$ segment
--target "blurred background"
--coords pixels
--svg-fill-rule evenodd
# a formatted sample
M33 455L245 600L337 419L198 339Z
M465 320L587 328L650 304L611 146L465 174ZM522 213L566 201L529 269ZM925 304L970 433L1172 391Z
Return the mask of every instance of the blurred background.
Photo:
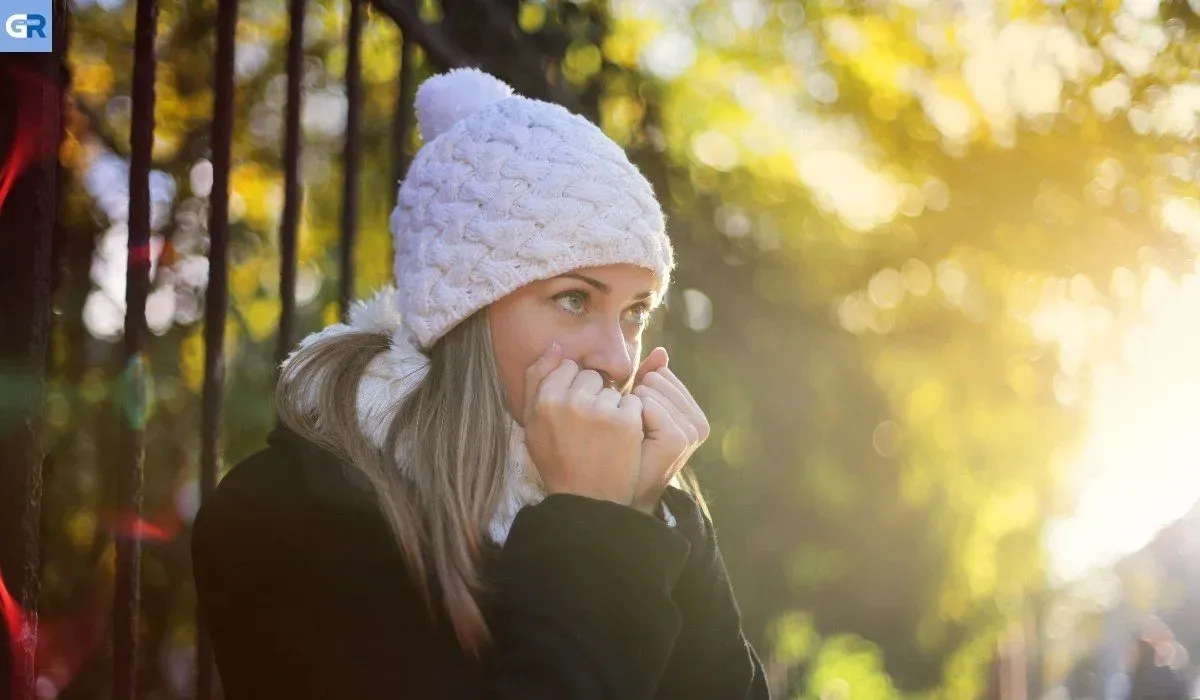
M420 141L412 128L412 88L457 59L488 69L527 95L558 101L600 123L657 185L680 260L676 284L650 332L706 411L714 432L692 461L709 500L747 629L781 699L1128 698L1139 653L1193 695L1200 644L1200 137L1200 2L1177 0L810 0L381 0L364 5L359 217L354 294L364 296L391 277L388 220L399 178ZM187 534L196 510L208 241L215 0L160 3L151 196L150 287L146 303L144 504L140 521L116 514L117 426L129 398L121 345L125 321L135 3L131 0L75 0L69 4L65 130L44 417L38 664L40 698L109 697L115 536L142 539L138 697L163 700L194 696L196 623ZM271 396L279 317L288 5L279 1L241 0L237 28L225 393L220 458L225 469L261 447L274 422ZM337 320L348 1L308 0L304 14L296 337ZM0 595L10 629L22 611ZM394 18L417 20L405 38Z

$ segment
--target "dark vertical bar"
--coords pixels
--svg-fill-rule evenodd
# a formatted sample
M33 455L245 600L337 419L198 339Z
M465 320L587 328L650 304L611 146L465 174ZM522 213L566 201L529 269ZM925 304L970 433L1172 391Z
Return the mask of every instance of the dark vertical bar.
M401 35L401 57L399 70L396 101L394 107L392 128L393 168L393 188L396 188L406 175L410 160L408 152L411 131L415 122L414 115L414 102L416 90L414 48L416 43L409 39L407 35ZM396 254L393 248L391 255Z
M354 297L354 263L356 232L358 221L359 166L360 154L362 96L361 67L362 0L346 0L349 4L349 23L347 35L347 57L345 81L348 104L346 132L343 161L343 193L341 230L339 295L341 314L345 316Z
M0 411L0 588L7 592L14 609L0 601L0 693L15 700L36 700L35 662L41 561L40 532L45 445L43 441L47 360L52 326L53 239L56 226L61 174L57 157L63 134L62 113L67 13L65 0L53 4L52 52L21 55L7 54L0 66L0 244L4 252L0 257L0 375L6 375L12 388L4 393L5 410Z
M393 128L393 182L398 183L406 176L409 160L408 153L409 137L413 122L413 103L415 96L415 73L413 43L406 35L401 37L401 57L398 80L397 99L394 107Z
M300 110L301 106L301 85L304 67L303 61L304 21L306 0L291 0L289 8L290 18L290 31L287 61L287 99L285 125L284 167L285 171L284 200L280 236L281 273L280 278L281 310L276 355L277 363L285 359L293 343L295 319L296 242L300 203L299 160L301 145Z
M209 205L209 277L206 293L205 318L205 372L203 385L200 458L200 491L202 503L213 492L218 481L219 439L225 365L223 354L228 297L229 189L234 110L235 69L234 60L238 0L218 0L214 73L214 107L211 137L213 180ZM212 652L207 634L197 614L197 700L209 700L212 694L214 675Z
M118 483L118 523L129 523L140 516L142 501L142 474L144 455L144 432L148 401L145 393L147 369L143 353L145 334L145 305L149 285L150 251L150 175L154 124L157 0L137 0L133 76L128 256L124 345L124 367L117 393L121 417L119 430L121 442ZM140 564L140 540L124 528L119 528L116 544L116 577L113 618L113 699L131 700L135 697Z

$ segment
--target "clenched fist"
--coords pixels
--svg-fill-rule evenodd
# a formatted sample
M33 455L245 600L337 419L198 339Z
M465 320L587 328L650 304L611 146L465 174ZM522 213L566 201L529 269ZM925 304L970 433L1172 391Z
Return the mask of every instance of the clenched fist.
M526 448L541 474L547 493L571 493L631 506L638 490L643 448L643 403L637 395L623 395L615 389L605 387L603 378L595 370L582 370L574 361L562 358L561 346L555 343L526 370L524 418Z
M641 399L644 436L641 448L641 470L632 506L644 512L653 514L662 495L671 479L680 471L697 448L710 436L710 426L704 413L683 383L668 367L669 358L665 349L660 347L650 353L639 368L632 394Z

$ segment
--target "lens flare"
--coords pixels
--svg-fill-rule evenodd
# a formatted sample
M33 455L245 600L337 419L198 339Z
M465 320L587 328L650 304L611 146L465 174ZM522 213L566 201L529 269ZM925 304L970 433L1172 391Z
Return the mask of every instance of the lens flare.
M110 615L113 592L112 577L99 576L102 582L94 591L85 605L77 610L54 616L42 616L37 621L34 615L20 606L7 589L0 574L0 612L11 641L13 675L10 695L15 698L28 696L20 692L30 686L29 681L32 673L36 695L40 700L52 699L68 687L81 670L85 662L93 656L99 647ZM34 665L32 669L22 665L18 651L18 642L29 644L36 635Z
M22 656L19 651L22 645L28 642L30 635L35 633L36 628L29 616L17 603L7 589L2 572L0 572L0 616L3 620L7 632L9 636L10 666L13 670L11 682L11 697L20 697L20 690L28 686L27 680L29 671L22 662Z
M148 544L163 544L173 541L179 534L181 527L181 518L172 505L162 509L151 518L147 519L131 514L112 516L106 519L108 524L107 529L117 538L129 538L136 539Z
M48 79L18 65L10 64L7 71L10 78L16 82L18 89L17 115L12 143L7 159L0 163L0 209L15 182L26 169L43 158L54 153L57 142L57 135L42 128L45 122L57 116L58 100L50 101L43 97L48 94L58 95L58 91Z

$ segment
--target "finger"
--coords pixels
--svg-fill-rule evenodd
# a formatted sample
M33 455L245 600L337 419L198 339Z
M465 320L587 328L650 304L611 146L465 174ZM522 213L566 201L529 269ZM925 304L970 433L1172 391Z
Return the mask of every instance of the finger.
M535 401L535 407L537 403L555 405L561 405L567 400L569 388L579 371L579 366L571 359L562 359L559 365L550 372L542 382L538 396Z
M618 411L622 396L620 392L610 387L605 387L600 391L595 400L594 405L597 409L614 412Z
M651 387L657 391L681 412L687 412L692 408L693 404L681 390L664 375L665 368L647 374L642 382L643 386Z
M635 375L634 385L641 384L646 373L657 370L662 367L666 367L668 358L666 350L660 346L655 348L642 362L639 366Z
M670 410L663 405L660 400L652 396L640 387L634 391L642 401L643 408L642 415L646 437L656 437L665 432L679 430L670 414Z
M591 405L599 393L605 386L604 378L597 371L589 369L585 369L578 372L574 377L567 391L569 401L577 401L581 405Z
M678 376L668 367L665 367L658 373L669 382L684 396L689 403L699 408L699 404L695 400L690 391Z
M690 443L694 429L667 398L653 388L645 385L641 385L635 389L635 394L642 398L646 408L643 412L646 421L647 435L663 433L669 435L676 435L679 439Z
M523 411L525 416L529 416L542 383L546 378L561 363L562 348L558 342L554 340L541 356L527 367L525 374L525 386Z
M669 467L664 473L661 480L663 484L669 481L682 466L694 450L693 446L689 442L682 428L675 422L670 410L657 399L651 396L646 396L643 400L643 411L644 419L647 425L647 436L650 436L650 424L665 426L660 431L656 431L655 438L658 432L667 433L679 446L681 450Z
M621 395L619 401L619 411L631 425L642 426L644 435L644 423L643 418L644 404L641 398L632 393Z
M647 375L647 385L655 387L671 398L695 428L700 441L706 440L711 430L706 416L703 411L682 382L668 367Z

